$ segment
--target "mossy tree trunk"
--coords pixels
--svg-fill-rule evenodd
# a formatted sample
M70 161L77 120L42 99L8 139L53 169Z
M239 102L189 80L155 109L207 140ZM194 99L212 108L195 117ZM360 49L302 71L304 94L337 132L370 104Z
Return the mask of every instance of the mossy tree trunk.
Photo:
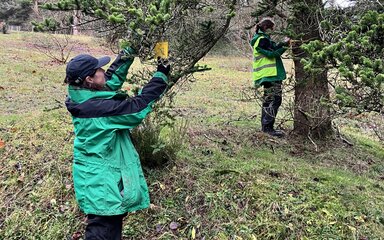
M322 0L307 0L305 1L294 1L294 16L292 23L295 32L300 35L301 41L294 45L293 50L295 70L296 85L295 83L294 133L304 137L310 137L316 139L324 139L332 133L331 116L329 106L325 103L329 102L329 93L327 75L327 70L316 73L305 71L301 59L305 58L306 54L300 45L311 40L320 39L319 24L320 15L318 11L322 9Z

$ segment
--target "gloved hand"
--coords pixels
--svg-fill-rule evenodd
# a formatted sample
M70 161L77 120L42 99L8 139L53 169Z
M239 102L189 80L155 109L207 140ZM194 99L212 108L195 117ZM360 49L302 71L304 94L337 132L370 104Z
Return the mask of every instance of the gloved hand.
M160 72L164 73L167 77L168 76L171 69L171 67L168 61L163 61L160 59L158 59L157 71Z
M288 46L292 45L291 44L291 39L289 37L285 37L284 39L284 43Z

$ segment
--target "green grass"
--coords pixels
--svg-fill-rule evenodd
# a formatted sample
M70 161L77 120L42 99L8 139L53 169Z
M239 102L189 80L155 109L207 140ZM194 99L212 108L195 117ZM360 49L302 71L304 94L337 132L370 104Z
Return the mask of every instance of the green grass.
M260 109L258 101L243 98L251 92L250 75L247 69L250 60L242 57L231 57L209 56L202 62L212 67L212 71L198 74L195 81L180 91L176 99L176 110L180 119L188 121L187 138L174 163L161 167L144 169L150 191L152 204L150 209L128 214L124 224L124 239L193 239L234 239L382 239L384 235L384 146L374 133L359 120L339 119L342 134L355 145L350 146L337 139L327 143L318 143L319 151L315 151L314 145L285 139L272 139L260 132ZM0 119L0 139L5 141L5 148L0 149L1 170L0 177L0 239L66 239L84 230L84 216L79 210L75 201L71 176L72 144L73 139L71 119L63 105L67 89L62 83L65 67L54 63L31 47L33 34L0 35L0 105L2 112ZM82 47L97 55L111 54L107 52L101 54L96 41L90 38L79 37ZM382 128L382 117L367 115L369 120ZM169 229L172 222L179 224L176 230ZM137 60L134 69L141 67ZM289 122L282 127L289 128ZM81 52L76 50L73 55Z

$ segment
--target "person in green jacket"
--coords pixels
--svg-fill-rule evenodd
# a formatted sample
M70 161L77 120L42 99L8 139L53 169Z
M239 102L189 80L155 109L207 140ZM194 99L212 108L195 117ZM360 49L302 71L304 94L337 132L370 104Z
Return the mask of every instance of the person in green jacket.
M151 80L144 86L139 95L132 97L120 90L125 81L129 69L134 59L134 52L130 47L120 52L106 72L101 68L110 62L110 57L96 58L86 54L78 55L67 64L65 81L68 85L68 91L69 95L66 101L67 110L71 113L74 126L75 137L74 142L73 179L76 199L81 209L87 216L87 224L85 232L85 240L97 239L116 240L121 239L122 233L122 222L125 215L130 212L148 208L150 203L147 185L142 170L138 154L133 145L130 134L130 130L139 125L152 109L152 105L168 90L168 77L170 70L170 65L159 64Z
M263 18L257 25L255 34L250 42L253 49L253 80L256 87L264 86L264 91L261 121L262 131L274 136L281 137L283 136L283 132L274 129L275 118L282 101L282 81L286 78L286 74L282 60L281 55L285 52L290 41L289 38L285 38L285 42L277 44L272 40L268 34L268 32L273 31L275 24L271 18Z

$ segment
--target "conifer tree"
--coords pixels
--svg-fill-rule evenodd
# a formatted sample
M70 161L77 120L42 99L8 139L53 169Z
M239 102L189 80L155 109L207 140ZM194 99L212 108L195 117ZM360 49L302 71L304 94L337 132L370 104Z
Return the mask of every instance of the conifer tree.
M319 139L324 139L332 133L332 127L331 123L332 119L330 110L327 104L330 98L329 92L327 74L327 69L321 68L315 73L311 71L306 71L302 62L308 55L309 53L304 50L302 46L307 43L313 41L320 41L321 37L320 32L318 27L322 18L321 13L323 9L323 4L322 0L307 0L303 1L295 0L291 0L291 6L292 16L289 20L292 38L299 40L292 48L293 57L295 68L295 81L294 124L294 132L304 137Z
M309 58L301 60L308 71L317 72L319 68L336 69L338 74L329 77L329 82L335 89L335 97L333 101L341 110L356 109L360 112L365 111L373 111L383 113L384 109L384 14L374 10L368 10L362 13L351 12L345 9L342 14L335 18L334 11L329 12L329 17L321 23L322 29L326 34L323 41L314 41L309 43L303 47L305 51L309 53Z

